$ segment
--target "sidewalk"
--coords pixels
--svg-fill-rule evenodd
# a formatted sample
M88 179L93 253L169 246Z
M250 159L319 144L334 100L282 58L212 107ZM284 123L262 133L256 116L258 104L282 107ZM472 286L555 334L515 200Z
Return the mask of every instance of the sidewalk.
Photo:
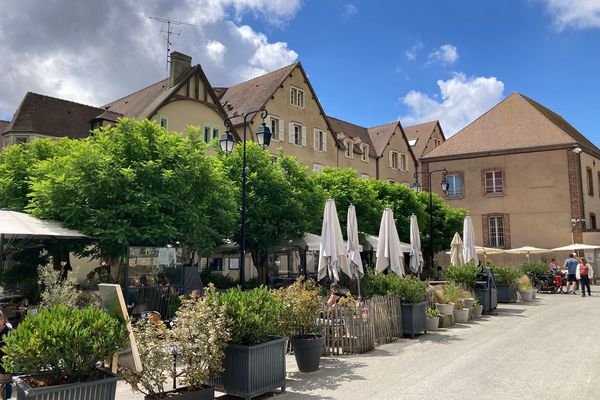
M595 398L600 390L600 381L594 374L600 362L600 349L595 332L600 331L600 294L597 287L593 287L593 297L554 294L538 295L538 299L531 303L500 304L497 315L486 316L472 323L421 335L414 340L406 339L378 347L375 351L362 355L329 357L323 358L320 371L308 374L298 373L293 356L287 358L287 393L275 395L280 399L320 399L361 400L404 399L477 400L507 398L530 399L548 399ZM140 400L144 397L138 393L134 395L126 383L120 382L117 400ZM568 370L569 384L565 385L556 377ZM237 399L232 396L223 395L217 398L222 400ZM273 394L267 394L257 399L273 398Z

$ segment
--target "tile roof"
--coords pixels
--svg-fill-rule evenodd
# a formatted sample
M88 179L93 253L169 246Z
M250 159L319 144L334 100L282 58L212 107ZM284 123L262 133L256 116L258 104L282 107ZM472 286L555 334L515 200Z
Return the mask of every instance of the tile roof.
M384 151L392 137L396 128L400 123L396 121L394 122L368 128L368 132L372 142L375 150L378 156L382 156Z
M168 79L164 79L156 83L137 91L123 97L105 105L110 111L119 113L130 118L139 118L150 117L147 115L143 115L148 106L153 103L156 99L160 97L162 98L168 90Z
M28 92L23 99L13 118L4 133L30 132L49 136L77 138L81 138L89 136L91 125L91 121L105 111L104 109L35 93Z
M228 88L220 98L221 103L227 114L231 116L236 113L240 114L244 114L249 111L256 110L262 107L299 63L298 62L249 80Z
M578 145L599 156L599 149L559 115L527 97L519 93L513 93L477 119L424 156L423 159L450 158L458 158L493 153L503 153L535 149L558 148Z
M438 123L437 119L436 121L433 121L411 126L405 127L404 128L406 135L409 140L416 140L416 142L412 149L416 157L420 159L422 157L425 150L426 146L430 139L433 131Z
M360 139L360 143L365 143L369 145L369 157L377 157L377 154L372 142L367 128L362 127L336 118L330 116L326 116L327 119L336 136L341 133L346 137L353 140L356 138ZM363 153L357 143L354 147L354 152L361 154ZM344 146L342 139L342 145Z

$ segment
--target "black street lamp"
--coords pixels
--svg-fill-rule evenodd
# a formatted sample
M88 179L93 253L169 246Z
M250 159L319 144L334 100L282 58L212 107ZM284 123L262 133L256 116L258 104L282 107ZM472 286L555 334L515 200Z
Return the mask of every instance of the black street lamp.
M430 267L433 272L434 262L433 230L433 211L431 179L433 173L442 172L442 180L440 184L443 192L445 195L447 193L449 186L446 176L448 172L446 168L423 172L420 173L427 174L428 179L429 197L429 208L428 210L430 226L429 229L429 239L430 261ZM412 186L413 190L418 193L422 190L422 188L419 183L418 177L418 173L415 171L414 178L415 176L415 181Z
M224 120L227 130L220 140L220 145L222 150L225 154L229 154L233 151L234 141L233 135L229 132L232 126L231 120L235 118L243 118L243 153L242 176L242 196L241 227L240 258L240 265L239 269L240 281L240 287L244 290L245 280L245 260L246 238L246 186L247 178L246 155L246 139L248 119L258 113L261 113L262 123L256 134L258 144L264 149L269 146L271 138L270 128L266 126L265 119L269 114L264 106L257 110L249 111L244 114L235 114Z

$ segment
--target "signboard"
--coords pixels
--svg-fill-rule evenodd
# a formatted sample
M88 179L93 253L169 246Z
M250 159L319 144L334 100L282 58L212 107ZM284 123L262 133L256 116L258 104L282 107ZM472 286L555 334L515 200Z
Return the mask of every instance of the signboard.
M128 314L123 294L120 285L116 284L106 284L102 283L98 285L103 307L107 312L121 320L126 322L126 327L129 334L129 346L118 353L118 364L137 372L142 372L142 366L131 324ZM116 363L113 362L113 373L116 368Z

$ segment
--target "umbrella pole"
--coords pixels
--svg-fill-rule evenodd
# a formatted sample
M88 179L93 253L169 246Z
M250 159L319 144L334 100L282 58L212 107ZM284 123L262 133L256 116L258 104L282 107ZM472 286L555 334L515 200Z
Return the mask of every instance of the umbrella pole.
M4 266L4 234L0 234L0 274L4 273L3 272Z

